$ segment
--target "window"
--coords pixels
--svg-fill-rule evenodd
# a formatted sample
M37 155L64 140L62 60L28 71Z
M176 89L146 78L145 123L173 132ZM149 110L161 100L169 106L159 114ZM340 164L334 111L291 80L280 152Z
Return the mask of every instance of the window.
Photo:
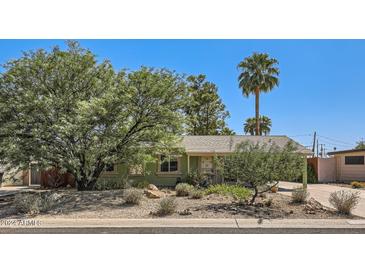
M345 156L345 165L364 165L364 156Z
M178 170L178 160L176 156L169 156L161 155L160 158L160 172L177 172Z
M105 169L106 172L113 172L114 170L114 164L106 164Z
M136 164L138 165L133 165L129 167L129 175L135 176L139 175L143 175L143 165L141 164Z

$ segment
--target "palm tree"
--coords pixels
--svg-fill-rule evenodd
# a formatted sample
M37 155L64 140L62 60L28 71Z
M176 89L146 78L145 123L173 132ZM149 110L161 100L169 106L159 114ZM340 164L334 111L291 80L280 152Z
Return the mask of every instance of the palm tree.
M260 129L259 133L260 137L261 135L265 135L265 136L269 134L271 130L272 122L270 118L266 116L260 116L259 125L259 129ZM256 123L256 119L254 116L253 118L249 118L245 121L244 126L244 130L245 134L255 135Z
M246 58L238 64L238 68L242 70L238 78L239 82L239 88L242 89L242 92L245 97L249 97L249 95L254 94L255 96L255 132L258 136L260 132L259 113L259 102L260 92L270 92L276 85L277 87L279 83L278 74L279 76L278 62L275 58L270 58L268 54L262 53L255 53L251 56Z

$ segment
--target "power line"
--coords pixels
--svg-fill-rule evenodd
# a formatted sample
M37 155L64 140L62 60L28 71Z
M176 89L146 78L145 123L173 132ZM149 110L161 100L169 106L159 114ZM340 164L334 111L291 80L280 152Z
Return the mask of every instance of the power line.
M318 135L318 136L332 141L348 145L353 146L354 144L349 143L342 141L338 140L328 137L322 135Z

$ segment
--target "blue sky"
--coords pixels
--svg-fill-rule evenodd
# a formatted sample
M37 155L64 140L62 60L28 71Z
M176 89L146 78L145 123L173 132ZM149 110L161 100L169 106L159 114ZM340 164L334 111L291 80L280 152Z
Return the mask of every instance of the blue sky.
M255 52L265 52L279 60L280 76L280 85L270 93L261 95L261 114L271 117L273 124L271 135L287 135L305 145L311 145L313 132L316 130L319 136L319 142L325 144L326 150L351 148L359 140L365 136L365 40L80 40L81 45L92 50L100 60L108 58L116 69L128 68L133 70L142 66L163 67L187 74L206 74L208 80L213 82L218 86L220 95L231 115L227 124L239 134L243 134L242 125L246 118L254 116L254 97L243 98L237 82L238 71L236 66L243 58ZM64 40L0 40L0 64L10 59L20 57L22 51L40 48L50 49L54 45L64 46Z

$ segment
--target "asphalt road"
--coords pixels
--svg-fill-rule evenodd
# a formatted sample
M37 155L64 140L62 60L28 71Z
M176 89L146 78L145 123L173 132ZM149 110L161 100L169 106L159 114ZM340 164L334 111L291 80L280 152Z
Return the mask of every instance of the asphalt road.
M139 228L137 227L133 228L127 227L85 227L81 228L77 227L66 227L62 228L0 228L0 234L365 234L365 228L319 228L256 228L193 228L171 227L143 227Z

